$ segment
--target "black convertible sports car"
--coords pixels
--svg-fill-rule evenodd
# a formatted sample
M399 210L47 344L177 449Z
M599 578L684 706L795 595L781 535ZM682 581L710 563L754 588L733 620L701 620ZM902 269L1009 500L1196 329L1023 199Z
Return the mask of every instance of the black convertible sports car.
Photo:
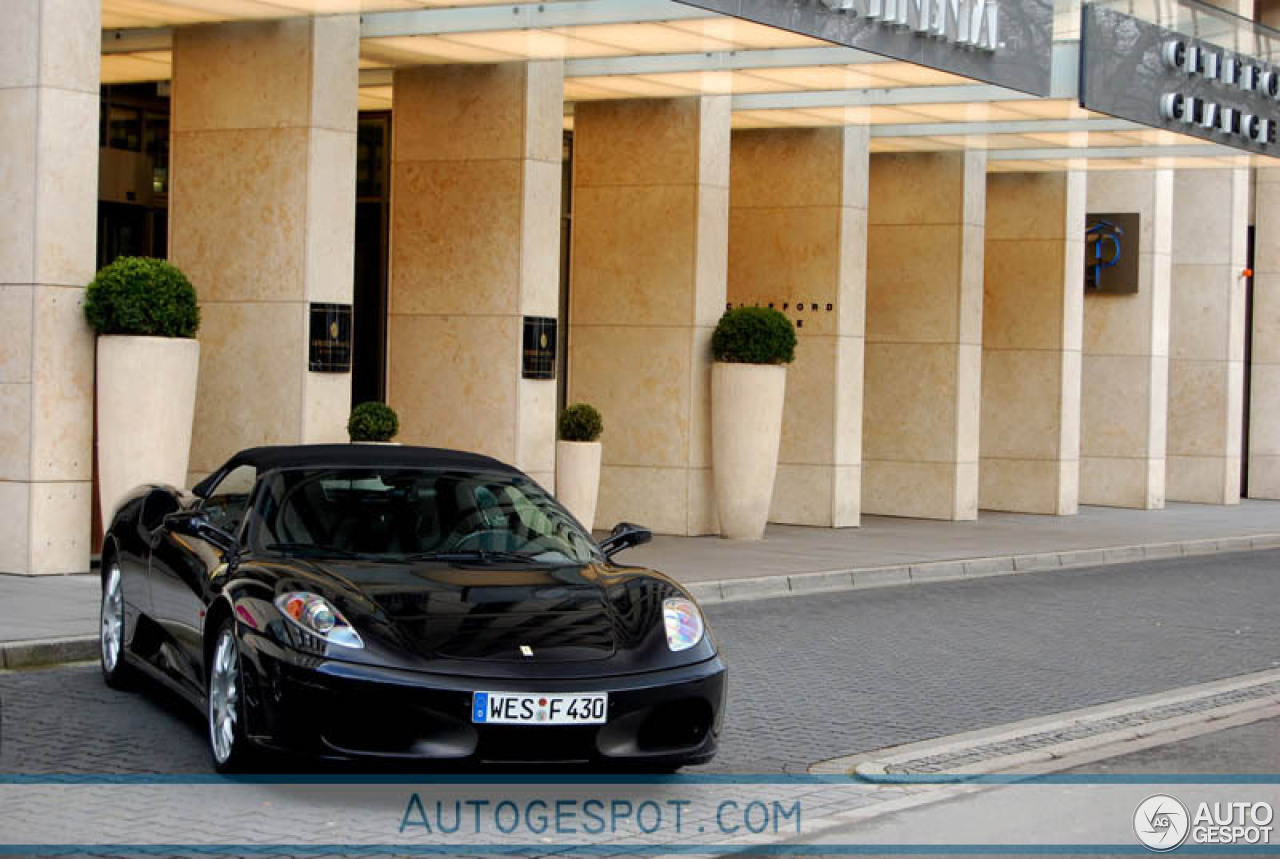
M658 573L613 564L614 553L651 539L646 529L623 523L601 545L533 481L514 468L473 454L401 446L329 445L259 448L239 453L189 494L169 487L143 487L120 506L105 537L102 566L101 659L106 683L121 687L133 672L145 673L173 688L207 715L210 750L219 772L243 768L258 748L288 750L326 758L518 762L551 761L613 762L657 770L708 761L715 752L721 723L726 673L696 603L677 583Z

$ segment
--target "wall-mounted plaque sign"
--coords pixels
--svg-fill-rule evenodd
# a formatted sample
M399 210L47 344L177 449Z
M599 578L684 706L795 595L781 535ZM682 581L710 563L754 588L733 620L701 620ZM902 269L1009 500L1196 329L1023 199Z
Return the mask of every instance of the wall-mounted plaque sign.
M522 377L526 379L545 380L554 380L556 376L556 346L557 322L556 318L540 317L525 317L523 328L523 350Z
M1140 215L1136 213L1089 213L1086 218L1085 273L1085 293L1130 294L1139 292L1139 247Z
M1275 155L1277 151L1277 122L1280 118L1280 66L1093 3L1083 6L1080 88L1080 105L1094 111L1253 152ZM1236 34L1232 43L1270 50L1275 41L1247 22L1213 10L1197 10L1198 14L1215 16L1214 23Z
M685 4L776 27L841 45L949 72L1044 97L1050 94L1053 25L1053 0L870 0L678 0Z
M352 349L352 304L310 303L309 370L313 372L347 373L351 371Z

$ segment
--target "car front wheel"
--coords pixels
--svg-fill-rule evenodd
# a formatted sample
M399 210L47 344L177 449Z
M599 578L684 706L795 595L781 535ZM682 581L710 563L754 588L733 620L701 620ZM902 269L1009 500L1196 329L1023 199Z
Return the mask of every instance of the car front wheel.
M207 716L210 747L215 767L220 774L246 770L251 756L250 743L245 735L244 698L239 649L233 621L228 618L220 627L216 637L208 674Z
M100 609L100 663L105 683L112 688L121 689L127 688L131 679L131 671L126 659L124 598L121 572L118 563L112 558L103 579L102 598Z

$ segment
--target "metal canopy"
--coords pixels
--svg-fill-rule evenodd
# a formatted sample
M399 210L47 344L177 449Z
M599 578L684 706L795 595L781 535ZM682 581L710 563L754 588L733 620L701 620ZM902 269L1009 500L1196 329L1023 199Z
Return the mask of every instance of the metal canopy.
M1149 167L1158 159L1184 159L1176 166L1223 166L1248 162L1236 150L1167 133L1160 137L1141 136L1146 126L1091 114L1075 106L1079 68L1079 43L1069 38L1053 43L1050 100L1040 101L1026 94L848 47L835 46L669 0L553 0L541 3L471 5L362 13L361 105L373 109L391 108L395 67L435 63L498 62L564 57L567 126L576 101L711 94L731 94L735 128L828 126L863 122L870 125L874 151L924 151L962 148L989 149L992 169L1066 169L1091 161ZM103 30L103 82L167 79L171 65L172 27ZM373 5L369 0L350 0L354 7ZM395 0L427 5L441 0ZM325 0L335 10L343 0ZM104 0L104 8L126 0Z
M418 10L414 11L370 13L361 16L361 38L376 38L525 29L532 29L704 19L720 17L714 13L666 0L564 0L560 2Z

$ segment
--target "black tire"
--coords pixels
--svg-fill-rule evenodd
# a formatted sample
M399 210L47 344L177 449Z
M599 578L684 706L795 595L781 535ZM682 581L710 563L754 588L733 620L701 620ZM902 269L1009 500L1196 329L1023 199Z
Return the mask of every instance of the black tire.
M228 618L219 625L214 637L206 673L206 727L211 757L216 771L225 774L250 771L256 761L257 753L245 732L245 697L239 644L233 619Z
M136 678L133 668L127 662L128 649L125 632L125 616L122 574L117 561L112 557L107 557L102 578L102 597L100 601L100 637L99 646L100 665L105 683L109 687L121 691L131 689Z

